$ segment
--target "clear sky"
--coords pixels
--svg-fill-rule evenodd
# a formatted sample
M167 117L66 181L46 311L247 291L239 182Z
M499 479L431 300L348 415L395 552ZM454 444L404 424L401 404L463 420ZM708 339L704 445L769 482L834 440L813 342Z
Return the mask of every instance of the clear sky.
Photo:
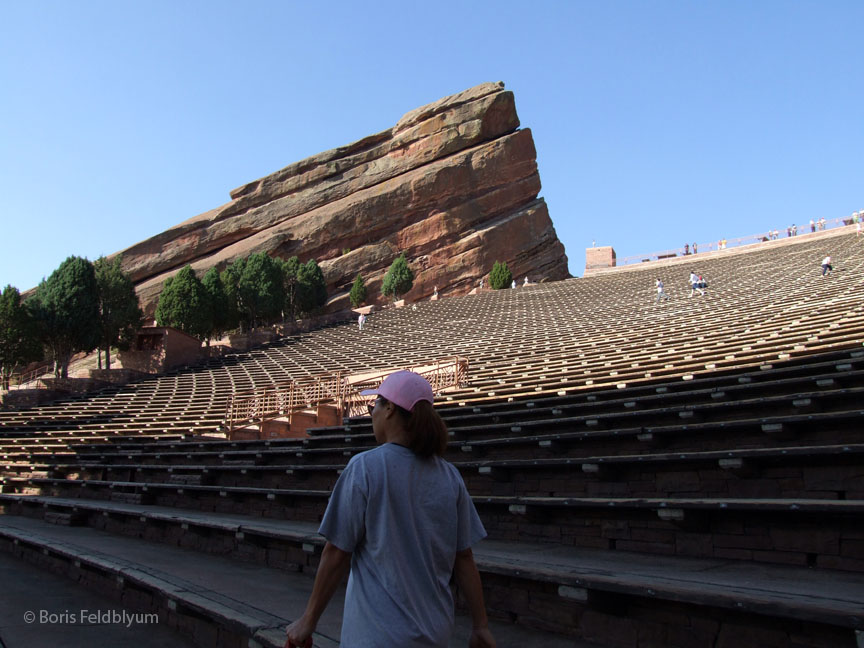
M620 257L745 235L821 217L836 218L864 208L864 2L753 0L571 0L422 2L154 0L150 1L5 1L0 22L0 286L33 287L72 253L94 259L120 250L199 213L228 202L230 190L305 157L391 127L406 111L483 82L502 80L514 93L522 126L533 130L544 195L574 275L582 275L586 246L612 245Z

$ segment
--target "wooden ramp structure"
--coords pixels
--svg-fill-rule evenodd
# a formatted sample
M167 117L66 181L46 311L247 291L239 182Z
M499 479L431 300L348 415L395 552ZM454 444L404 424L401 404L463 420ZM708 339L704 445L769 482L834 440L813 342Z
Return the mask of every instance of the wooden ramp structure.
M225 420L228 438L250 438L237 435L237 430L263 429L268 421L283 420L289 432L263 435L268 438L286 436L303 436L308 428L321 420L323 408L329 409L332 413L329 418L341 421L344 416L361 416L366 413L366 404L370 399L361 395L361 391L377 388L386 376L395 371L408 370L423 376L430 382L436 395L452 389L464 386L468 380L468 361L464 358L450 357L423 364L389 370L347 374L340 372L292 380L285 384L232 394L229 398L226 410ZM299 414L304 417L300 426L294 425Z

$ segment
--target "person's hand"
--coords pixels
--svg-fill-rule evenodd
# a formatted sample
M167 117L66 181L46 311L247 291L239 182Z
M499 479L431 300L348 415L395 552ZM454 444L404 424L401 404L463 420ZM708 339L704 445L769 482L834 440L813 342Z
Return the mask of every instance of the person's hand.
M485 626L481 627L474 627L469 642L469 648L496 648L496 642L491 632L488 627Z
M305 617L301 617L286 628L287 638L285 648L312 648L313 644L312 637L315 627L306 622Z

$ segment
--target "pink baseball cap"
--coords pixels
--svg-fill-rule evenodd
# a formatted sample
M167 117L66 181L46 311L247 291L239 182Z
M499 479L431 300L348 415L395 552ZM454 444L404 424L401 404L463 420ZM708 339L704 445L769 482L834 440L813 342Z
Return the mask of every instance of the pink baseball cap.
M412 411L417 402L423 400L433 403L434 397L433 389L427 380L418 374L402 369L387 376L377 389L365 390L360 393L365 396L378 395L408 411Z

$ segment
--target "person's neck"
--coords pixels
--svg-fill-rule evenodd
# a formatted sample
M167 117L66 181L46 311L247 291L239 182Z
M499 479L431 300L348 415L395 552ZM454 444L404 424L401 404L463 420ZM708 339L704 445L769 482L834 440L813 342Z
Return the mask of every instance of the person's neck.
M406 432L402 429L397 429L392 431L386 435L386 442L391 443L405 447L409 447L409 444Z

